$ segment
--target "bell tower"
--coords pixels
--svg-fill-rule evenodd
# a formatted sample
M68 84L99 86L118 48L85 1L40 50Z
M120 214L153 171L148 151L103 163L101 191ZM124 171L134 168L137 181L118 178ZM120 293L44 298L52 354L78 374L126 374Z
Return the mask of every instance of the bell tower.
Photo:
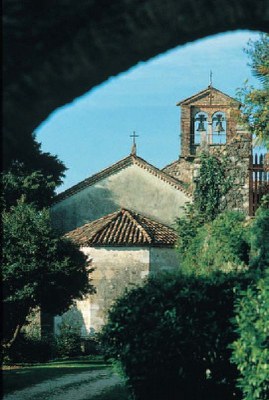
M239 113L240 106L240 102L227 95L210 85L206 89L176 104L181 107L181 119L180 123L181 129L181 158L194 158L201 147L206 145L210 152L210 148L224 145L235 135L237 122L237 117Z

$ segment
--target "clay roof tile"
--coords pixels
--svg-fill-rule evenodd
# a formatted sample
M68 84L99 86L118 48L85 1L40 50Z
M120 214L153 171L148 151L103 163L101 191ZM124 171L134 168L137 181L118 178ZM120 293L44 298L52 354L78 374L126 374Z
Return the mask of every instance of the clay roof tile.
M171 228L161 223L133 211L122 209L121 210L84 225L66 234L64 236L83 246L127 246L142 245L164 247L162 246L172 247L175 245L177 238L176 232Z

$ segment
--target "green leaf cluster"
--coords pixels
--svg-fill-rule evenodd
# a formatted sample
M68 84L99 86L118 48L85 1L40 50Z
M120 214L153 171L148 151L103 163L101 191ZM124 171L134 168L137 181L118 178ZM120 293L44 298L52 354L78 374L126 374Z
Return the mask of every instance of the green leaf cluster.
M120 361L127 377L127 381L136 400L161 400L165 399L174 400L196 400L201 399L214 400L241 399L240 393L236 387L236 381L238 374L236 367L230 362L231 350L227 347L235 338L231 319L234 315L234 301L236 294L235 287L245 288L249 282L251 278L244 275L223 274L219 273L207 277L173 276L169 275L150 279L144 287L140 287L126 293L122 298L117 301L110 311L107 324L104 328L102 335L103 345L106 349L107 356Z
M269 268L269 210L266 203L265 207L261 206L257 212L254 220L250 227L251 254L250 266L253 268L258 269L256 268L262 269Z
M226 194L232 183L231 178L226 176L225 160L209 154L202 153L200 157L200 164L199 175L196 181L194 196L194 203L198 213L202 214L205 221L212 221L221 211L221 203L222 197Z
M4 324L4 340L6 344L14 339L15 332L20 330L31 310L39 306L46 312L57 314L64 312L72 303L75 298L82 298L86 294L93 289L89 282L89 272L88 263L85 255L80 251L76 245L66 239L59 238L52 229L50 225L50 217L47 210L38 210L32 205L20 201L16 206L12 206L9 211L4 211L2 215L3 236L2 277Z
M236 307L235 330L238 336L236 341L232 344L233 354L232 359L241 373L238 379L238 386L242 391L244 396L244 400L268 400L269 396L269 270L264 277L259 279L257 283L249 286L246 290L242 291L236 302Z
M248 46L245 50L251 60L250 64L252 69L253 75L257 77L261 84L261 88L257 89L252 86L245 84L243 88L238 91L238 97L242 104L242 121L247 124L251 132L256 137L257 144L264 145L269 149L269 35L265 33L260 35L260 38L256 41L249 41Z
M16 205L18 200L23 197L25 202L34 204L37 207L41 209L50 205L55 194L56 183L54 178L52 175L46 176L40 171L28 171L23 164L15 163L11 169L2 173L2 195L4 208L8 209L12 206Z
M181 256L181 261L180 268L182 272L186 274L203 275L209 275L215 271L221 271L225 272L234 271L240 271L246 268L249 262L249 254L250 250L249 241L249 230L247 225L246 227L245 216L242 212L228 211L221 214L214 220L206 223L197 228L195 234L186 246L187 246Z

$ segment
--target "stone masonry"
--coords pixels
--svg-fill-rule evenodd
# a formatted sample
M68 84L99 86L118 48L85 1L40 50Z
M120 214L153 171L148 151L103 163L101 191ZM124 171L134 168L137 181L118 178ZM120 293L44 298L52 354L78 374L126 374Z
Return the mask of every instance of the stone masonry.
M222 205L223 209L227 209L240 210L248 214L249 210L249 164L252 148L251 136L243 127L238 125L238 116L240 112L240 103L234 99L216 89L209 86L208 88L191 97L176 104L181 107L181 155L178 160L165 167L163 171L181 181L189 190L193 192L195 187L195 179L199 173L199 154L203 151L225 160L226 170L227 176L231 176L232 186L223 200ZM212 144L208 143L201 145L194 144L194 125L195 115L200 112L207 112L209 129L212 129L212 116L219 111L225 113L226 121L226 144Z

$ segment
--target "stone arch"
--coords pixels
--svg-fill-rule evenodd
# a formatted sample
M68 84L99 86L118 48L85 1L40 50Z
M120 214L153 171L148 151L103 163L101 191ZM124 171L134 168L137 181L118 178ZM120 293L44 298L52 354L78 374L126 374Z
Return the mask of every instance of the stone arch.
M208 113L207 113L204 111L198 111L195 115L193 119L193 141L192 145L201 145L202 140L202 136L201 127L202 125L204 132L205 136L205 138L208 132Z
M212 114L211 120L212 118L212 138L211 143L215 145L218 144L225 144L227 140L227 120L226 113L223 111L217 111Z
M236 29L248 29L266 31L269 25L269 4L267 0L260 0L257 4L249 0L217 0L213 2L209 0L168 0L164 2L160 0L119 0L115 2L108 0L87 0L76 2L69 0L49 0L45 2L33 1L5 0L3 21L4 37L4 133L6 152L19 142L23 145L23 138L28 137L33 131L53 110L71 101L112 76L128 69L140 61L144 61L178 45L213 34Z

